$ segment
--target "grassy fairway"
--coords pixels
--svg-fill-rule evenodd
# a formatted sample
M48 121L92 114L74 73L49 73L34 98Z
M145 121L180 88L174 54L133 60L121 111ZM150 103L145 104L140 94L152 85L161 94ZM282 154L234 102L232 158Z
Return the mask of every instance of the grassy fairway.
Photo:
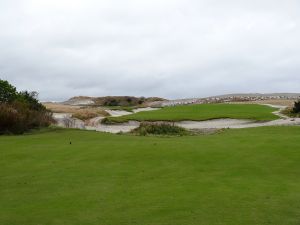
M142 121L176 121L191 120L198 121L205 120L222 118L243 119L248 119L260 121L265 120L273 120L279 118L275 115L271 113L277 110L268 106L251 104L199 104L197 105L186 105L182 106L166 107L159 110L153 111L146 111L120 117L110 117L109 120L115 122L123 122L131 120Z
M172 138L149 137L103 134L94 132L65 130L33 135L0 137L0 225L7 225L123 225L194 225L255 225L273 224L278 225L300 225L300 127L264 127L259 128L236 130L228 130L218 135L176 137ZM68 144L71 138L72 145Z

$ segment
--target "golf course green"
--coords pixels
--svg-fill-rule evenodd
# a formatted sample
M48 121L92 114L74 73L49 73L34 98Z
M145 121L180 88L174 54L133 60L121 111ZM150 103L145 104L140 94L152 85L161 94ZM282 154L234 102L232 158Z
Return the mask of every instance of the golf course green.
M248 129L226 130L220 133L212 135L173 137L145 137L129 135L116 135L86 131L61 129L19 136L0 136L0 225L7 225L172 225L300 225L300 127L263 127ZM266 113L274 109L265 107L248 106L264 112L257 119L274 119ZM176 107L161 109L167 111ZM217 115L212 111L212 117Z
M278 109L263 105L249 104L195 104L193 105L187 105L173 106L165 107L161 109L153 111L144 111L129 115L118 117L108 117L108 120L112 122L125 122L130 120L141 121L182 121L187 120L200 121L205 120L225 118L238 119L248 119L258 121L267 121L272 120L280 118L272 113Z

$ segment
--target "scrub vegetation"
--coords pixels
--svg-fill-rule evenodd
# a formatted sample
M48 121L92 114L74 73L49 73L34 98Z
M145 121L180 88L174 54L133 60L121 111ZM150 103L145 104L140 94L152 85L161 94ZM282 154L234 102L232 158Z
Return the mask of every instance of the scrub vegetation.
M282 113L290 117L300 117L300 100L299 100L295 102L294 103L293 107L289 107L282 111Z
M50 126L49 125L53 122L51 113L38 101L36 92L32 92L24 91L18 92L15 87L10 84L4 80L0 80L0 134L12 133L15 134L20 134L31 129Z

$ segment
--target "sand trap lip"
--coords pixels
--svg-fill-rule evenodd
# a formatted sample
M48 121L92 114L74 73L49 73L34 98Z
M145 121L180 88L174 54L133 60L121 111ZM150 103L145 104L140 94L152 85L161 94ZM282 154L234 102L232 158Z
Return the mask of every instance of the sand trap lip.
M133 113L136 113L146 111L152 111L162 109L160 108L154 108L150 107L146 107L144 108L138 108L133 110Z
M105 110L106 112L110 114L111 117L118 117L132 114L145 111L151 111L160 109L161 108L157 108L145 107L146 108L141 108L133 109L132 112L127 111L123 110Z
M132 112L130 112L123 110L105 110L106 112L110 114L111 117L118 117L132 114Z

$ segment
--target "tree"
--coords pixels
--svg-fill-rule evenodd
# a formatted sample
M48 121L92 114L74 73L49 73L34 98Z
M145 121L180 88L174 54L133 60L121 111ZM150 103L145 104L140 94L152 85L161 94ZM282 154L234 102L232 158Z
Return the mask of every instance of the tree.
M18 94L15 87L8 83L10 82L3 80L0 79L0 102L5 103L11 102L15 100L16 99Z
M38 93L36 92L21 91L23 92L19 92L17 97L19 101L26 103L29 105L30 109L41 111L39 110L45 110L45 107L40 103L39 102L37 98L38 98Z

